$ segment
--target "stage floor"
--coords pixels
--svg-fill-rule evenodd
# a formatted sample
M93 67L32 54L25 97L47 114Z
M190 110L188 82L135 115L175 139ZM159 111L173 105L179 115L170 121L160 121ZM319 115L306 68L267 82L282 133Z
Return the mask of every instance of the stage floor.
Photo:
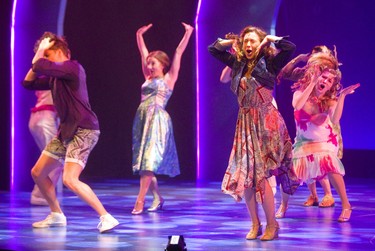
M47 207L29 205L30 193L24 192L13 194L6 192L0 192L0 250L119 250L160 251L165 249L170 235L182 235L185 239L187 250L195 251L202 250L280 250L325 250L375 250L375 179L346 179L348 195L354 209L349 223L338 223L337 219L341 211L341 205L337 193L333 190L336 206L331 208L305 207L301 205L309 194L306 186L301 186L295 195L291 198L286 218L278 220L280 227L279 238L273 241L265 242L258 240L247 241L245 237L251 225L244 202L236 203L230 196L222 194L219 183L197 184L190 182L178 182L174 180L164 180L160 182L160 188L166 201L162 211L141 214L135 216L131 214L138 190L138 180L105 180L88 182L110 213L120 221L120 225L109 233L100 234L96 228L99 221L95 212L65 188L59 196L65 214L68 220L67 227L41 229L35 229L31 227L32 222L44 219L50 211ZM148 195L145 208L150 206L152 198ZM278 207L280 194L279 190L276 197ZM261 220L266 226L263 213L261 213ZM322 190L318 184L318 193L322 196Z

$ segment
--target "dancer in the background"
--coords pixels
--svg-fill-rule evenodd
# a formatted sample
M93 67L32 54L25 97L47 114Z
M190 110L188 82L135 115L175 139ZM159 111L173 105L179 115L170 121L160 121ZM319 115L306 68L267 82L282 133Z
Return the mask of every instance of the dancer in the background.
M333 125L338 124L342 115L344 103L346 95L353 93L355 89L359 87L359 84L352 85L340 91L341 72L338 67L339 65L337 60L333 55L324 53L316 53L309 59L304 76L291 87L295 90L293 97L294 116L296 123L296 135L295 142L293 146L293 164L296 174L303 182L310 183L328 176L332 184L339 195L342 205L342 211L338 219L339 223L349 221L351 215L352 209L347 196L343 176L345 172L343 165L337 155L338 149L337 135L333 129ZM331 61L336 67L332 68L327 66L326 61Z
M151 28L152 24L142 27L136 32L137 43L141 58L142 70L144 75L145 81L141 89L141 102L136 113L133 125L133 174L140 174L140 188L132 214L141 214L144 209L146 194L150 188L153 196L153 201L151 205L147 210L153 212L163 208L164 201L159 190L156 175L166 175L173 177L180 174L178 158L174 138L171 118L164 108L172 94L180 69L181 58L186 48L194 28L188 24L182 23L185 32L179 44L176 49L171 64L167 54L161 51L155 51L149 52L144 41L143 34Z
M28 72L23 82L24 87L31 90L51 90L54 104L60 119L60 124L58 133L45 148L31 171L32 176L49 205L51 212L45 220L33 223L33 228L41 228L66 226L67 222L56 196L55 186L48 175L61 166L61 162L64 161L63 174L63 184L95 210L100 215L100 222L97 229L102 233L110 230L120 223L107 212L98 198L89 186L78 179L84 169L90 153L96 144L100 133L98 120L96 115L91 109L89 102L84 68L76 60L70 60L71 54L65 39L47 31L37 42L35 55L32 61L32 67Z
M279 112L272 103L272 95L277 75L283 66L287 63L295 49L295 44L281 37L266 34L261 28L249 26L244 28L239 36L234 35L225 39L219 39L208 47L209 52L215 57L232 69L231 89L238 98L239 111L234 142L227 169L222 184L223 192L233 196L237 202L244 198L252 221L252 226L245 238L250 240L255 239L262 234L262 226L259 217L257 202L262 204L265 213L267 224L265 233L260 239L264 241L272 240L278 237L279 226L275 218L275 212L274 195L267 179L273 175L278 175L282 181L284 192L293 194L298 187L299 183L293 171L291 162L292 144L284 120ZM228 51L234 44L239 49L234 55ZM272 42L279 51L271 46Z
M35 106L31 110L29 122L29 129L37 145L41 152L43 151L47 144L51 141L53 137L57 135L57 132L59 121L56 110L53 104L52 94L50 90L36 90L35 93L37 100ZM48 206L48 203L40 191L37 185L35 184L31 194L30 203L34 205ZM62 168L61 164L61 168L57 168L49 174L50 179L55 186L56 187L60 177Z
M288 80L289 80L293 82L297 82L298 80L304 76L307 67L307 63L309 58L316 53L323 53L332 54L332 52L327 46L323 45L319 45L313 47L310 53L302 54L300 54L291 60L284 66L280 72L277 77L279 82L281 79Z
M333 53L326 45L319 45L318 46L314 46L310 53L302 54L299 55L293 59L286 65L283 67L278 76L278 82L281 80L288 80L294 82L296 82L303 77L306 71L307 67L307 63L310 57L317 53L325 53L328 55L333 55L336 51L336 47ZM318 197L316 187L316 182L311 182L308 186L310 192L309 196L303 205L308 207L311 206L318 206L323 208L330 207L334 206L335 202L332 193L331 188L328 177L318 180L322 187L324 192L324 196L320 203ZM283 203L288 202L288 194L281 194L287 198L282 200L282 202L279 207L276 213L276 218L284 218L288 207L288 205ZM336 125L333 125L333 128L337 135L338 139L339 147L338 152L338 156L341 160L343 151L342 142L340 123ZM338 65L330 60L321 60L321 64L323 64L328 67L337 69Z

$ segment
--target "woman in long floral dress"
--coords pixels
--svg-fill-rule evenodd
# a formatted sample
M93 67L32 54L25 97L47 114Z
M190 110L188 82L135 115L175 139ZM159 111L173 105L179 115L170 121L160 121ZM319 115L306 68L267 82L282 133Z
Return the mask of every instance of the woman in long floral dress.
M223 192L234 197L236 201L240 201L244 198L253 224L245 239L255 239L262 234L262 227L259 217L257 203L262 204L266 217L267 225L265 233L260 239L265 241L274 239L278 237L279 226L275 218L275 211L274 196L267 179L273 175L278 176L283 187L283 191L289 194L293 194L299 183L292 169L291 160L292 143L282 116L272 103L272 94L277 75L283 66L287 63L295 49L295 45L291 42L284 38L272 35L267 35L261 28L250 26L244 28L239 36L231 36L226 39L219 39L209 46L208 50L214 56L232 69L231 89L238 98L239 110L234 141L227 169L222 184ZM238 44L234 46L239 48L234 56L227 50L233 46L233 42ZM272 42L279 51L278 52L272 47Z

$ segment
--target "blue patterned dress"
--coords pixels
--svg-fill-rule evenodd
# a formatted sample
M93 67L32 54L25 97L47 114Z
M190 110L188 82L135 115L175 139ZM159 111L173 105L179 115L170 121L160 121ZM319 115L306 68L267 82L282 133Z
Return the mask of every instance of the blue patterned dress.
M157 174L166 175L173 177L180 174L179 163L173 133L173 128L171 119L165 108L169 99L172 95L172 91L165 82L163 78L156 78L148 80L142 85L141 92L142 93L141 102L137 110L133 124L133 173L137 174L141 171L151 171Z

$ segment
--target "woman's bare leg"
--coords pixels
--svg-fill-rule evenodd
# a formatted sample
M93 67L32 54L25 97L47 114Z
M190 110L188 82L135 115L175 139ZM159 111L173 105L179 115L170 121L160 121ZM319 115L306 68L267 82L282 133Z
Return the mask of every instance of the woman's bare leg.
M343 209L350 209L351 207L347 196L345 183L342 175L334 173L329 173L329 178L333 186L337 192L339 194Z
M244 195L245 201L249 215L250 215L252 222L253 225L260 225L260 222L258 212L258 207L255 196L255 190L252 188L247 188L246 190L245 188Z
M153 195L154 199L154 201L160 202L162 199L162 197L159 190L158 185L157 179L154 175L151 180L150 186L150 190Z

